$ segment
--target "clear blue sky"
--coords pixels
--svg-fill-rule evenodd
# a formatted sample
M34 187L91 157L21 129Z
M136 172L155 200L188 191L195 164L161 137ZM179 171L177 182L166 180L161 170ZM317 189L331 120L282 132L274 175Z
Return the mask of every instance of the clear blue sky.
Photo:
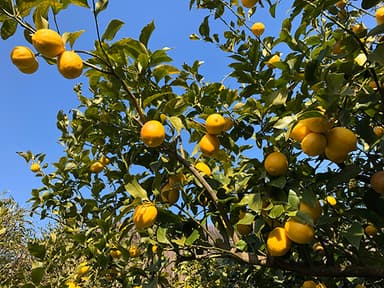
M73 86L82 81L87 88L87 78L81 78L70 80L64 79L58 72L56 66L52 66L39 59L40 66L38 71L31 75L23 74L11 63L9 55L13 47L17 45L30 45L23 39L23 31L19 28L16 35L5 41L0 41L0 67L2 98L0 117L0 132L2 136L0 175L0 192L4 191L14 198L24 207L28 207L27 201L33 188L41 187L40 180L29 169L24 160L15 152L30 150L34 153L47 153L46 162L50 163L55 161L64 154L62 147L58 144L57 140L60 135L56 125L56 114L61 109L67 112L78 105L77 98L73 91ZM198 31L198 27L207 11L189 10L189 1L171 0L161 1L110 1L108 9L100 14L100 28L102 32L111 19L120 19L126 23L116 38L127 37L137 38L142 27L154 20L156 27L149 44L152 50L167 47L172 48L170 55L174 60L174 65L178 67L184 62L192 64L194 60L201 60L205 62L201 70L208 82L221 81L229 71L227 64L227 56L212 44L201 41L189 41L189 35ZM76 43L74 48L90 50L96 38L92 15L88 9L74 7L57 15L61 33L68 31L72 32L83 29L87 30ZM254 15L248 24L258 21L266 21L267 11L260 11L260 16ZM280 25L271 25L276 29L280 29Z

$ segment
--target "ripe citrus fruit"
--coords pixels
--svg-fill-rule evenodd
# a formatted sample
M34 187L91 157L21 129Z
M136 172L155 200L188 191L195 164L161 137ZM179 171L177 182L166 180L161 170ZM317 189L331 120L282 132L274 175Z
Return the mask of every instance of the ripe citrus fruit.
M380 25L384 23L384 6L379 8L378 8L375 13L375 16L377 24Z
M290 135L290 139L291 138L299 142L301 142L304 137L311 132L309 129L309 128L299 121L293 128L291 131Z
M305 213L310 216L313 220L314 223L316 223L322 212L322 209L318 200L316 198L314 207L307 203L303 201L300 201L299 207L299 211L301 211Z
M268 234L267 241L267 246L268 253L272 256L282 256L284 255L290 250L291 246L291 240L288 238L284 228L282 227L276 227Z
M136 207L132 217L133 219L134 224L137 230L141 230L149 227L153 225L155 222L158 214L156 206L153 203L147 202L144 203Z
M370 182L372 189L376 191L378 193L384 194L384 171L380 171L375 173L371 176Z
M337 201L335 197L331 196L326 196L326 199L325 199L329 205L334 206L337 204Z
M14 65L22 72L28 74L34 73L38 68L38 63L36 58L32 50L25 46L15 46L11 52L11 60Z
M318 156L323 154L327 145L327 139L323 134L311 132L302 139L301 144L301 148L303 152L310 156Z
M203 173L208 176L211 176L211 170L209 166L207 164L203 162L199 162L195 164L195 168L199 171Z
M313 240L314 236L314 228L311 226L307 224L302 223L292 219L290 219L285 223L284 228L288 237L294 242L300 244L306 244Z
M85 262L82 263L81 262L78 268L77 267L76 274L79 276L81 276L85 274L90 270L90 266Z
M149 147L155 147L159 146L163 143L165 136L165 131L164 127L159 121L155 120L150 120L145 123L142 128L140 133L142 141Z
M103 157L102 155L99 161L101 163L105 166L109 164L110 163L110 159L107 157L103 155Z
M269 68L273 68L275 67L275 63L280 62L280 56L276 54L274 55L267 61L267 65Z
M348 156L348 152L342 151L337 150L337 146L336 148L334 148L327 146L325 150L325 156L331 161L337 163L343 163L347 157Z
M93 173L99 173L103 170L104 166L101 162L97 161L96 161L92 163L90 167L90 171Z
M201 139L199 142L199 147L201 152L206 156L211 156L215 153L218 152L220 144L219 140L216 135L209 134L205 134Z
M225 121L225 124L223 128L223 131L228 131L233 127L234 123L232 119L233 118L228 117L224 117Z
M259 0L241 0L243 6L247 8L251 8L255 6L258 1Z
M222 115L215 113L208 116L205 123L206 129L208 134L219 134L223 132L226 123L225 119Z
M329 129L329 123L327 119L323 117L309 117L311 118L307 118L300 120L300 124L301 123L307 127L311 132L320 133L324 133L328 131Z
M375 126L373 129L373 133L378 137L382 137L380 136L384 135L384 127L380 126Z
M281 176L286 174L288 170L288 161L286 157L283 153L279 152L273 152L269 154L268 154L264 162L264 167L269 175L274 176Z
M311 280L306 280L308 281L304 281L301 287L302 288L316 288L316 284L315 282Z
M165 203L175 204L178 201L179 197L179 191L177 188L173 188L171 184L170 183L166 183L161 189L160 193L160 197L162 202Z
M265 29L265 27L263 23L261 22L257 22L255 23L251 26L251 30L254 35L259 37L260 36L264 33Z
M357 147L357 138L355 134L350 129L343 127L335 127L331 129L330 129L326 135L327 139L327 147L336 153L337 152L341 154L344 154L352 151L356 149Z
M134 245L131 245L128 250L128 252L130 256L131 257L135 257L139 256L140 252L138 247Z
M363 24L360 23L358 24L353 25L351 29L353 30L351 31L359 37L363 37L367 30Z
M32 36L32 43L36 50L46 57L48 57L52 58L57 56L61 54L65 50L64 43L61 37L56 31L49 29L38 29Z
M82 74L83 68L83 62L81 58L76 52L72 51L65 51L60 54L60 55L58 59L57 64L58 69L62 76L63 76L68 79L74 79L78 77Z
M120 257L122 253L120 250L116 249L112 249L111 251L110 249L110 253L111 257L115 259L120 258Z
M337 8L338 7L340 9L344 9L346 5L346 1L348 0L341 0L339 1L335 4Z
M369 236L375 236L377 233L377 229L373 224L369 223L364 229L365 234L367 234Z
M34 163L30 166L30 170L35 173L40 171L40 165L38 163Z

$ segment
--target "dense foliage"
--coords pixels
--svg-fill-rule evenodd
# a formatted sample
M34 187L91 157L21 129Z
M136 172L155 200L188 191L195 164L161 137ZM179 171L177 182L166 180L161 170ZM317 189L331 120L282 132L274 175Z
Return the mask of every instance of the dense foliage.
M63 1L21 1L0 0L1 37L5 40L12 36L20 25L25 31L25 45L31 46L34 31L57 26L56 16L72 4L88 9L94 16L97 32L94 49L86 52L75 44L82 31L63 34L66 45L82 56L85 75L88 79L87 87L74 86L80 104L69 113L59 110L56 121L66 153L54 163L44 163L44 154L19 153L28 162L42 165L35 172L43 186L32 190L32 208L44 218L54 218L59 228L56 233L28 247L34 258L31 281L23 287L191 287L240 287L248 284L254 287L299 287L305 279L331 287L351 287L364 282L375 288L383 286L384 199L370 176L383 169L383 132L378 133L383 122L383 23L374 17L382 1L339 1L333 0L261 1L190 0L190 9L203 9L207 15L190 39L210 42L230 57L230 75L223 75L222 83L210 82L200 74L200 62L174 67L166 49L154 49L148 44L156 24L150 23L143 28L138 39L115 37L124 22L112 19L105 31L100 31L97 22L99 13L107 13L108 1L67 0ZM315 236L304 244L292 243L285 255L272 257L267 249L268 234L276 227L284 227L289 217L313 229ZM216 113L227 117L234 124L218 135L219 151L205 154L200 140L207 133L206 118ZM316 139L307 145L289 136L300 119L325 119L327 125L319 130L308 128ZM251 24L260 19L259 14L268 14L281 25L278 35L269 35L267 24L264 33L253 34ZM156 120L165 126L164 143L160 132L154 145L143 140L142 126L149 120ZM286 155L288 167L272 173L264 160L267 155L278 151ZM158 210L143 220L138 220L143 212L133 215L138 206L153 202ZM345 127L350 136L333 141L331 127ZM314 210L321 203L320 217L311 217L300 208L303 201ZM42 52L36 54L40 62L60 63L60 56L47 56ZM336 161L329 153L331 146L346 149ZM195 166L199 161L207 164L210 170L203 173ZM357 136L357 146L344 144L344 139ZM289 8L289 15L283 20L280 11ZM369 224L376 228L373 234L364 230ZM81 67L67 75L74 79ZM180 198L171 201L170 191ZM237 84L226 85L227 78ZM161 194L167 184L168 195Z

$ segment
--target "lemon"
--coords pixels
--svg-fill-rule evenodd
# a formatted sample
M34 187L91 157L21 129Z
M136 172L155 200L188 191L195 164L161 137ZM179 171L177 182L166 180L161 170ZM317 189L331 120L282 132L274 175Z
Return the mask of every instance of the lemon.
M288 170L288 161L286 157L283 153L279 152L273 152L269 154L268 154L264 162L264 167L268 174L272 176L281 176L286 174Z

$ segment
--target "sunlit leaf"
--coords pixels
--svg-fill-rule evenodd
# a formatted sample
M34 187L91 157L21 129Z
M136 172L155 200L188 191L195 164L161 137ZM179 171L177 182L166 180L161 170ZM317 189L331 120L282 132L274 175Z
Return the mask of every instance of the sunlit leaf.
M113 39L118 31L119 31L124 24L124 22L120 20L116 19L114 19L110 21L106 29L101 38L103 40L113 40Z

